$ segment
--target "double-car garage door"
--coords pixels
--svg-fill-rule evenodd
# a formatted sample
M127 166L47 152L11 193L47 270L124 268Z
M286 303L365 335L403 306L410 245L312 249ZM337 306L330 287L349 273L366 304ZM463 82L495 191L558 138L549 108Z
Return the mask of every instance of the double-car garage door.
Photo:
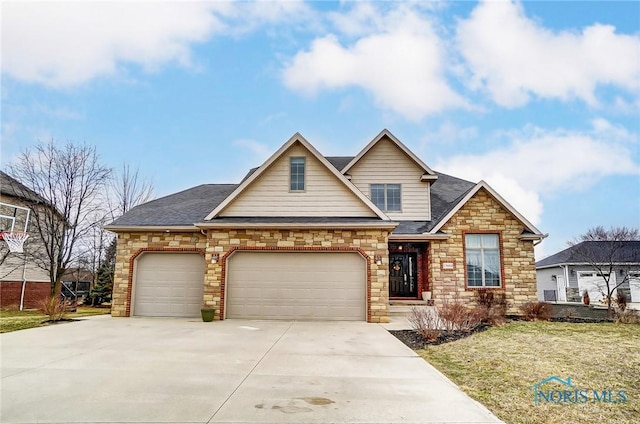
M227 259L225 318L269 319L342 320L366 320L366 267L364 258L356 252L277 252L237 251ZM204 260L199 254L185 253L144 253L136 261L133 314L141 316L198 316L202 304L204 280Z
M366 268L364 258L357 253L345 252L237 252L228 259L226 318L272 319L341 320L366 320Z

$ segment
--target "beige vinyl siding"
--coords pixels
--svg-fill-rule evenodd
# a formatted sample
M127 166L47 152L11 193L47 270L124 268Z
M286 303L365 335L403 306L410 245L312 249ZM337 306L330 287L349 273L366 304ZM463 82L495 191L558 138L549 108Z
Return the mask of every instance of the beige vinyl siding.
M351 182L370 199L370 184L401 184L402 212L386 212L391 219L404 220L431 220L430 201L430 183L419 181L425 171L388 139L386 138L381 140L375 145L350 169Z
M32 282L49 282L50 280L48 273L41 268L37 267L32 258L27 254L26 268L25 265L25 258L24 254L18 253L10 253L5 260L0 266L0 281L23 281L23 268L25 271L25 280ZM5 243L4 241L0 241L0 243Z
M23 281L23 269L26 281L37 282L50 282L48 272L37 266L34 258L38 258L40 263L48 261L44 245L36 230L34 218L32 213L30 213L27 228L29 236L23 245L24 253L9 253L4 261L0 265L0 281ZM26 208L28 205L24 200L10 196L0 195L0 202L4 204L0 206L0 215L15 216L15 222L14 231L24 231L27 217L27 212L22 209L15 210L14 206ZM0 255L4 255L8 250L5 240L0 240L1 245L0 250ZM3 223L8 223L10 220L5 219ZM25 268L25 253L27 257ZM3 230L11 230L8 227Z
M275 162L254 182L222 211L221 217L263 216L294 217L292 216L371 217L377 216L369 208L317 159L297 142ZM293 192L289 190L289 157L305 157L305 190L300 192Z

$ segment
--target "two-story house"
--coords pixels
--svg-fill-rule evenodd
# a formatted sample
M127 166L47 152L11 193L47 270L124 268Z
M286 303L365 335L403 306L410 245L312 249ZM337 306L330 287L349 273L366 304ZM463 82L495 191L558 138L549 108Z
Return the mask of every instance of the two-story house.
M37 204L42 205L47 203L42 197L6 173L0 171L0 307L16 307L20 309L32 309L37 308L50 297L51 288L49 275L42 265L46 258L44 242L38 235L38 231L34 230L33 213L32 207ZM3 238L3 232L15 232L13 231L25 232L29 234L23 245L23 252L11 252Z
M433 171L386 129L353 157L325 157L297 133L259 167L250 171L241 184L205 184L137 206L106 227L118 235L116 267L112 309L112 316L197 316L201 307L216 308L216 318L294 319L387 321L390 299L420 299L428 291L436 304L456 298L472 304L476 290L493 290L504 292L515 313L519 304L536 300L534 245L545 236L485 182L474 183Z

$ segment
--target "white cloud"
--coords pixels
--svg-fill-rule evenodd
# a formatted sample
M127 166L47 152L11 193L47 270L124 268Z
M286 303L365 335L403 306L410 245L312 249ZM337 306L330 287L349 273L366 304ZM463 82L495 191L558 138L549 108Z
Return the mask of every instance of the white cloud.
M595 90L598 86L607 85L619 87L636 95L640 87L640 37L633 35L616 34L614 26L597 24L584 28L581 32L573 31L554 32L527 17L520 3L487 1L478 5L468 19L460 21L457 28L457 43L473 74L472 87L486 89L497 104L507 107L517 107L526 104L532 95L542 98L555 98L563 100L578 98L592 105L597 105Z
M215 34L239 35L252 31L262 26L307 17L309 9L302 2L279 3L207 2L4 2L2 8L2 72L16 79L57 88L63 88L78 85L99 77L122 73L124 65L135 64L149 71L169 62L185 67L193 66L190 49L193 44L206 41Z
M238 139L231 142L234 146L242 148L250 152L260 160L266 160L270 155L272 153L270 149L267 145L251 139Z
M618 175L640 175L640 165L633 158L637 158L638 140L623 128L612 124L602 118L592 121L593 129L584 132L561 130L549 131L537 128L530 128L510 134L510 145L482 154L464 154L440 160L434 167L440 171L474 181L484 179L529 219L535 224L539 222L542 211L541 195L557 193L564 190L571 191L585 190L598 180L606 177Z
M334 14L333 19L338 28L350 35L361 35L353 44L345 46L334 33L314 40L308 50L298 52L283 69L283 79L286 86L303 94L311 96L324 89L341 89L353 86L359 87L372 94L378 107L389 110L413 120L419 120L426 116L448 108L466 107L466 102L448 84L445 77L446 60L444 44L436 33L431 22L408 7L400 6L384 16L370 5L358 5L342 19ZM369 31L363 25L364 21L370 22Z
M450 143L467 141L477 137L478 131L476 127L461 127L449 120L444 120L435 131L427 132L422 138L423 145L426 144L448 144Z

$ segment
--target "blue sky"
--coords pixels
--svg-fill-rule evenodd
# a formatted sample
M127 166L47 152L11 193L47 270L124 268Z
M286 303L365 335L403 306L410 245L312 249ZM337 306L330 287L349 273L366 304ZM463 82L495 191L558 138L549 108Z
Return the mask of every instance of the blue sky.
M241 2L46 3L6 1L2 5L2 168L23 149L47 140L83 142L96 146L104 162L116 168L127 161L153 181L157 197L204 183L237 183L250 168L260 164L295 132L300 132L325 155L354 155L386 127L435 170L475 181L485 179L542 231L551 234L537 250L538 258L559 251L569 240L596 225L640 226L640 3L636 2Z

